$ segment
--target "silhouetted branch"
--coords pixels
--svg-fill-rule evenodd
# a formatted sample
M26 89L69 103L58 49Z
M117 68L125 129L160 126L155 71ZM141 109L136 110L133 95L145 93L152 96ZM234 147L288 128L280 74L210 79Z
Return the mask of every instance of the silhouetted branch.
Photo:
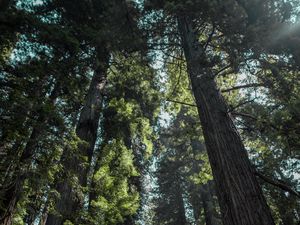
M236 86L228 89L221 90L222 93L229 92L235 90L236 90L244 88L255 87L261 87L266 86L262 83L254 83L250 84Z
M197 105L189 103L187 103L179 101L168 99L166 101L180 104L188 106L197 107Z
M294 190L289 186L282 181L278 180L274 180L268 177L257 171L255 171L255 175L257 176L266 182L274 186L278 187L283 190L289 192L291 194L296 196L300 198L300 193Z

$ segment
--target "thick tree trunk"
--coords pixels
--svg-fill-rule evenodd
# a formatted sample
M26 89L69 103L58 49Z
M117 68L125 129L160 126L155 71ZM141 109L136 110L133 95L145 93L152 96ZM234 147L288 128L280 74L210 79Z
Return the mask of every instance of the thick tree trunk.
M70 158L70 152L66 149L62 157L62 163L64 168L64 172L73 172L78 179L78 183L81 187L85 187L87 184L87 179L90 166L89 167L93 154L94 147L97 135L97 131L102 108L102 103L104 91L106 83L107 71L109 63L109 55L107 51L98 50L97 54L98 62L87 94L85 99L85 103L80 115L76 130L76 133L79 138L88 144L83 144L78 147L78 154ZM50 214L47 219L46 225L61 225L66 220L75 221L75 212L82 207L84 199L84 193L79 193L79 190L74 190L74 185L70 184L68 180L63 178L58 182L56 189L60 194L60 198L56 203L56 210L59 215L55 214Z
M183 47L187 64L188 71L197 105L208 154L216 186L217 195L219 200L224 225L275 225L261 189L256 179L245 149L240 137L229 115L227 106L216 85L212 71L208 68L203 66L205 59L205 53L198 41L198 35L194 28L192 20L186 16L178 16L178 27L181 34L182 42Z

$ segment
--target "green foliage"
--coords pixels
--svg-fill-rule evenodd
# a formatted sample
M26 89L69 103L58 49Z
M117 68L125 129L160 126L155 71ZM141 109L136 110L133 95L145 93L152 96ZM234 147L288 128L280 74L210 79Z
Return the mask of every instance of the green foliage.
M74 213L75 222L70 218L63 224L115 224L126 223L135 217L145 204L142 180L148 176L150 159L156 162L157 187L153 204L156 208L154 213L157 224L182 224L184 208L189 208L186 212L204 212L201 195L206 188L213 188L212 175L207 154L203 145L204 141L185 62L176 26L176 18L185 14L193 17L199 36L199 42L205 51L206 59L199 63L211 69L221 91L243 84L254 82L263 86L228 91L223 93L233 119L243 139L252 163L257 169L273 179L279 179L295 190L299 187L299 165L300 129L299 48L299 29L290 22L297 19L298 2L265 0L249 1L184 0L146 1L144 6L133 1L94 1L34 1L15 1L0 1L0 213L0 219L7 207L7 191L21 177L25 177L20 186L22 191L14 211L14 224L32 224L45 210L60 216L55 203L62 195L56 189L57 183L64 181L70 186L80 209ZM108 81L103 96L101 118L95 150L89 159L78 147L94 148L78 138L75 129L91 78L99 61L99 52L105 52L109 57ZM277 224L296 224L299 217L299 201L286 192L262 182L263 189ZM77 166L91 168L86 187L80 186ZM152 58L153 54L164 61L164 73L153 69L157 63ZM169 126L161 127L158 121L161 111L168 114ZM196 221L187 216L190 223ZM66 162L74 165L66 167Z
M69 220L65 221L63 225L72 225L74 224L70 221Z
M154 138L153 127L157 117L157 109L159 105L158 98L158 87L152 80L154 71L144 66L143 61L139 61L135 54L130 58L125 58L120 55L114 56L118 66L111 68L113 72L109 74L109 85L107 89L107 105L104 112L103 134L104 134L96 164L96 169L93 176L92 192L95 196L91 201L91 211L90 216L92 223L111 224L117 224L124 221L130 216L135 215L140 207L141 197L138 191L141 187L140 178L148 159L152 153Z
M196 156L195 155L195 160L200 161L202 162L200 171L199 172L199 173L194 174L190 176L190 180L195 184L197 185L206 184L210 181L213 180L212 172L210 166L207 154L203 154L203 153Z
M191 87L190 82L187 75L185 62L179 60L175 60L169 64L167 68L168 70L167 76L168 80L166 87L166 94L165 94L168 102L166 104L166 110L171 114L178 114L182 107L185 107L181 104L174 101L185 103L192 104L194 104L195 106L194 98L191 91ZM189 113L192 114L192 112L195 116L197 115L197 111L196 107L189 107Z
M104 224L117 224L123 221L126 216L134 214L139 206L139 193L135 190L130 190L128 179L133 176L138 176L138 173L133 164L133 156L131 150L126 148L126 146L121 141L113 140L102 148L99 164L102 166L95 172L93 179L95 183L94 191L97 193L97 198L91 202L91 209L93 213L93 224L99 223Z

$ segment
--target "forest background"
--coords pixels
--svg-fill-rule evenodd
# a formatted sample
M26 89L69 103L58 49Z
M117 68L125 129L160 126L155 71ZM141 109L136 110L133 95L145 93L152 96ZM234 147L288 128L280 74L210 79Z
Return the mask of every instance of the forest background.
M117 0L0 0L0 225L69 225L73 224L126 225L185 225L190 224L223 225L300 225L300 163L300 80L299 76L300 60L300 0L161 0L141 1Z

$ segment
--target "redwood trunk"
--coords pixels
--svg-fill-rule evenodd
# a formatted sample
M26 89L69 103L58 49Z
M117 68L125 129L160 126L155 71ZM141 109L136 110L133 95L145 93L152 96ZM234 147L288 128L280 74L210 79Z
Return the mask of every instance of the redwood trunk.
M213 74L210 68L202 66L205 61L205 53L198 41L198 35L194 28L192 20L186 16L182 16L178 18L178 28L180 32L189 75L198 110L210 162L216 186L217 195L219 200L224 225L274 225L274 222L260 187L256 179L244 146L231 118L228 113L228 108L216 85Z
M87 179L89 170L89 166L93 155L94 146L96 141L98 125L102 108L102 103L107 74L109 55L106 51L98 51L98 63L87 94L85 100L85 104L80 114L80 117L76 129L76 133L79 138L87 143L79 146L78 149L79 156L74 156L70 159L70 154L67 149L65 151L62 157L62 163L64 168L64 172L73 172L78 179L80 186L85 187L87 184ZM56 203L56 210L59 215L55 214L50 214L47 219L46 225L59 225L63 224L65 220L76 221L74 217L77 211L82 207L84 199L84 193L78 193L78 190L74 190L74 185L70 184L67 179L63 179L63 176L61 181L57 183L56 189L60 194L60 198ZM85 162L83 158L88 158Z

